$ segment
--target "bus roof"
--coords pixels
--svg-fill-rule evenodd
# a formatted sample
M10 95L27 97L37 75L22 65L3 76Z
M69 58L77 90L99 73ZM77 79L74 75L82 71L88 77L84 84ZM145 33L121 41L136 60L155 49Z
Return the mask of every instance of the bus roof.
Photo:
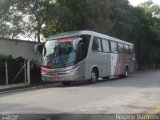
M119 39L112 37L107 35L92 31L86 30L82 30L80 31L76 31L66 32L54 35L51 35L48 39L48 40L52 40L66 37L71 37L85 34L88 35L96 36L99 37L113 41L114 41L126 44L134 46L133 44Z

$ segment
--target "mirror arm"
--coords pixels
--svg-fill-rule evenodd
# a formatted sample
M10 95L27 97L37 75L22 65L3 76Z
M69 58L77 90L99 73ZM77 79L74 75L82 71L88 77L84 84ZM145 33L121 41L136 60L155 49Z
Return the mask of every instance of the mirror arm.
M45 43L43 42L44 43L39 43L35 45L34 50L36 52L38 52L42 54L42 50Z

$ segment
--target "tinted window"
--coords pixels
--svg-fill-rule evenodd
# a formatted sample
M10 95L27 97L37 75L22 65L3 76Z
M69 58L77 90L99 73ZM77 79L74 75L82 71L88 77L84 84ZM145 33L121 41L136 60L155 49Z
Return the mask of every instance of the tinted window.
M80 42L79 40L78 49L78 61L82 60L87 57L88 51L88 49L90 41L91 36L89 35L83 35L81 36L82 40Z
M108 40L106 40L102 39L102 44L104 53L105 52L109 52L109 44Z
M112 42L110 42L111 46L111 52L113 53L117 53L117 43L115 42L110 41Z
M128 52L129 52L129 46L128 45L124 45L125 51Z
M118 50L119 52L123 52L124 48L122 43L118 43Z
M97 51L102 51L101 43L101 39L96 37L95 36L93 42L92 46L92 50Z
M134 52L134 47L133 46L129 46L129 52L132 53Z

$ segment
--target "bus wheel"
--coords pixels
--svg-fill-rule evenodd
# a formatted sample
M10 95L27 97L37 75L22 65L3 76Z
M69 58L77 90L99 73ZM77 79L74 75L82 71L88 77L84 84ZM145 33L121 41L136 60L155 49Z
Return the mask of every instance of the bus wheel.
M91 80L89 80L93 83L97 82L98 80L98 74L96 70L94 68L91 73Z
M63 85L67 86L71 84L71 82L62 82Z
M125 69L124 77L127 78L129 73L129 70L127 66Z
M108 77L103 77L103 79L108 80L110 78Z

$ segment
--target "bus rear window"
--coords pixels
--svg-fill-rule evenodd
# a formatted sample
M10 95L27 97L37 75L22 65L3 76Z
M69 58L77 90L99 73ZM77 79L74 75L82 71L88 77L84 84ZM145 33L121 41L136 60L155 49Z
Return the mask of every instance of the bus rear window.
M118 43L118 52L123 52L124 48L123 44L122 43Z
M124 46L126 53L129 53L129 46L125 44Z
M134 47L133 46L129 46L129 52L132 53L134 52Z

